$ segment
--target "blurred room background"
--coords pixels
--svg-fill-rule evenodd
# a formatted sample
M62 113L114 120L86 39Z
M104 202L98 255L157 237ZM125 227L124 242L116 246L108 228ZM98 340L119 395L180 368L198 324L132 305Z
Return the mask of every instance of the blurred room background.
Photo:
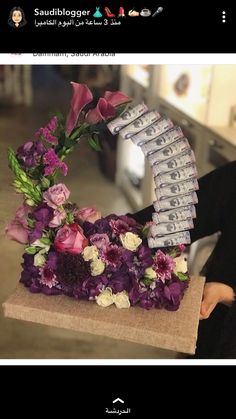
M0 195L0 254L2 263L0 278L0 304L13 291L19 279L21 258L23 248L5 237L4 228L21 202L21 197L15 194L11 185L12 179L10 171L7 166L6 151L9 146L15 149L31 136L40 126L45 126L49 118L55 111L60 110L65 114L68 112L71 93L70 80L87 84L93 92L94 96L99 96L106 90L121 90L134 99L134 105L143 101L151 108L159 109L160 113L169 116L173 122L181 127L195 153L199 177L219 166L236 159L236 65L135 65L77 66L73 65L51 66L0 66L0 176L1 182ZM123 214L136 211L152 203L154 199L154 184L151 171L144 159L141 150L129 141L123 142L121 138L108 135L102 138L102 152L96 153L85 143L81 143L70 157L67 184L72 193L73 199L80 206L96 205L104 215L111 213ZM0 315L0 358L170 358L177 358L183 355L146 346L53 328L3 318L1 310ZM190 271L195 274L199 273L217 240L216 235L204 239L191 246L188 253Z

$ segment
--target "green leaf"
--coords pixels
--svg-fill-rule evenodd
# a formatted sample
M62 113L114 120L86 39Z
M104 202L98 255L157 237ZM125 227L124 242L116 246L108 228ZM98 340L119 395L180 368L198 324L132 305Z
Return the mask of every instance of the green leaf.
M152 279L148 277L144 277L142 280L142 282L146 285L144 286L149 286L152 282L153 284L154 279Z
M50 186L50 180L48 178L44 177L42 177L40 182L41 184L42 189L44 190L49 188Z
M25 252L28 254L33 255L37 253L37 248L32 246L29 246L25 248Z
M189 276L188 275L181 272L177 272L176 276L182 281L188 280L189 278Z
M95 134L94 133L93 137L89 137L88 140L89 143L92 148L96 151L102 151L102 149L100 145L98 136Z
M45 237L44 237L40 239L40 242L45 245L50 245L51 244L51 240L49 238Z
M35 220L33 220L29 218L28 217L27 222L28 226L31 228L33 228L35 224Z
M72 213L68 213L66 218L66 222L69 224L72 224L74 221L74 217Z

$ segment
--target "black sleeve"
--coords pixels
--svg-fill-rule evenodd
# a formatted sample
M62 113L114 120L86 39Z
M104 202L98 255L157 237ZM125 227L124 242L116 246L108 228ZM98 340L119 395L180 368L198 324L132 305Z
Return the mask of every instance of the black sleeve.
M191 232L191 241L193 242L199 239L222 230L227 222L228 218L232 211L236 211L236 160L218 168L199 179L198 203L196 206L197 217L194 221L194 228ZM152 213L155 211L153 206L151 205L134 214L130 215L135 219L142 224L152 220Z

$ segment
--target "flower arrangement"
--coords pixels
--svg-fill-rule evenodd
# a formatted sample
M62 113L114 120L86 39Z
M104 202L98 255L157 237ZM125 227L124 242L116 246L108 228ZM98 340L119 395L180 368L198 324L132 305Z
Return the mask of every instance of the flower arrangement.
M148 248L147 235L151 222L144 226L140 225L130 216L118 216L114 214L105 217L94 207L81 208L70 201L70 192L65 184L55 182L58 174L67 175L68 167L64 161L66 157L81 140L87 140L95 150L100 150L99 136L107 122L121 113L130 99L121 92L106 92L95 104L91 92L86 85L72 83L73 93L70 110L66 121L60 113L53 117L45 127L39 129L34 136L34 140L26 142L15 152L9 148L8 154L9 166L14 173L15 179L13 184L16 191L23 194L24 202L18 209L14 219L6 227L7 236L25 246L22 265L23 269L20 280L33 293L41 292L47 295L56 295L61 294L80 299L93 300L103 308L113 304L118 308L127 308L131 306L138 305L146 309L155 308L164 308L170 310L177 310L188 284L189 279L186 262L183 256L184 245L169 248L153 249Z

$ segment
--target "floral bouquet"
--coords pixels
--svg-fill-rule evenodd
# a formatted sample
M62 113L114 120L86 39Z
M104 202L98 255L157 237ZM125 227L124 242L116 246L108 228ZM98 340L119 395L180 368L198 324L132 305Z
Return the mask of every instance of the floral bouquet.
M168 310L177 310L189 282L186 262L183 256L184 245L153 250L148 247L147 237L151 222L143 226L139 224L130 216L118 216L114 214L104 217L94 208L81 208L70 201L70 192L65 184L55 182L58 174L67 175L68 167L64 161L67 155L73 151L74 146L82 140L86 140L96 150L100 150L99 138L107 122L118 115L123 111L130 99L121 92L106 92L95 104L92 94L86 85L72 83L73 93L69 114L66 120L59 114L53 117L45 127L39 129L34 135L34 139L20 146L16 153L9 148L8 154L9 166L15 175L14 187L17 192L23 194L24 201L17 211L14 220L5 227L8 237L25 245L22 265L23 269L20 280L33 293L41 292L47 295L64 294L78 299L93 300L103 308L114 304L118 308L126 308L137 305L147 309L154 308L164 308Z

